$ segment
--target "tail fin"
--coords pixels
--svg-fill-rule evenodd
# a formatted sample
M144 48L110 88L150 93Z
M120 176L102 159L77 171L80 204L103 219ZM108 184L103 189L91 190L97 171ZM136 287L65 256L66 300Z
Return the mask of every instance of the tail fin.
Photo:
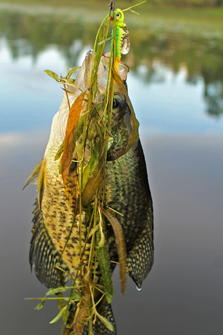
M144 228L134 243L133 247L127 256L127 267L129 270L129 275L133 280L136 284L138 288L142 288L142 283L148 274L152 267L154 259L153 231L153 214L151 209L149 209L148 214L148 219Z
M102 300L102 303L99 303L98 312L100 314L105 318L111 323L113 327L113 331L109 330L98 318L95 324L93 324L93 334L96 335L115 335L117 334L115 321L112 310L111 304L109 304L106 300ZM73 304L70 308L70 312L68 320L67 327L64 333L65 335L71 334L73 335L72 330L68 327L70 327L73 322L77 306L77 304ZM83 333L82 335L88 335L89 333L88 326L88 322L86 322ZM69 330L69 328L70 329L70 333Z

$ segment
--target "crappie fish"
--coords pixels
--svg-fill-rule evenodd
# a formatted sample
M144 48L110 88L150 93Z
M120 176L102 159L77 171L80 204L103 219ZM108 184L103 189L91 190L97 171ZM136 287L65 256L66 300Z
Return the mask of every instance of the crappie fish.
M78 265L80 245L84 246L89 220L85 210L74 217L74 213L77 200L77 185L75 181L78 173L76 162L72 162L67 180L67 186L65 190L62 176L59 172L59 160L54 159L64 139L69 111L66 95L64 94L63 100L59 110L53 118L50 136L43 159L28 179L25 185L37 182L38 190L38 197L40 201L36 201L34 210L32 236L30 246L29 260L31 267L35 267L35 273L40 282L49 288L54 288L65 284L68 279L67 273L75 273ZM115 83L112 118L110 131L113 138L107 154L106 177L106 205L114 210L114 215L122 226L126 244L128 274L140 289L153 264L153 211L152 200L149 186L145 161L140 139L135 142L127 152L122 150L126 147L132 128L131 118L134 113L126 90L123 90ZM86 57L75 81L75 85L83 91L88 87L91 69L92 52L88 52ZM100 103L103 99L106 87L108 74L108 60L102 55L98 71L98 84L99 92L96 100ZM112 227L108 222L107 229L110 259L115 262L110 265L113 271L118 260L118 254ZM109 303L104 308L105 317L114 325L114 332L105 328L97 333L94 327L94 334L116 334L115 323ZM119 71L120 78L126 86L128 67L120 62ZM80 95L80 90L74 87L68 88L73 94L69 94L70 106ZM86 244L82 260L87 264L90 250L90 244ZM65 271L60 273L52 266L56 264ZM83 222L80 232L79 221L80 214ZM83 334L88 334L87 324Z

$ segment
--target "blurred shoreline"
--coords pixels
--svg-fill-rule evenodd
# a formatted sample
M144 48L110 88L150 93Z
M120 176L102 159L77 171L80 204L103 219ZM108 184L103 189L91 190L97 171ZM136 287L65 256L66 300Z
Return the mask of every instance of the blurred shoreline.
M156 131L185 131L211 131L222 132L223 98L223 63L222 59L223 45L223 20L203 20L201 14L196 21L190 13L203 13L203 10L187 9L184 19L180 16L163 15L163 8L158 12L143 10L142 5L138 10L142 15L126 14L126 22L130 31L131 48L129 54L123 57L123 61L130 66L130 74L128 80L130 95L133 103L138 109L137 113L141 118L140 122L145 126L149 126ZM107 14L107 6L102 5L92 9L86 6L78 7L62 7L48 6L52 3L48 0L45 6L32 4L28 5L5 3L0 3L0 54L2 66L2 84L1 95L7 110L3 115L0 131L14 130L19 127L24 130L24 126L40 128L42 124L49 125L51 121L50 117L59 107L62 92L51 79L46 77L43 71L48 68L60 74L65 73L65 63L70 67L80 65L87 51L92 48L94 39L101 19ZM14 90L14 100L9 99L10 91ZM10 89L6 87L5 82L10 82ZM26 109L22 107L26 100Z
M5 0L0 0L0 10L21 11L28 14L37 15L40 13L45 14L56 14L60 16L66 15L68 21L70 17L77 18L81 21L92 22L96 22L100 23L103 16L107 15L108 11L108 5L109 1L58 1L49 0L45 1L29 0L10 0L6 2ZM208 20L208 25L223 26L223 5L219 7L190 7L168 6L161 2L156 4L151 4L151 2L147 2L133 9L141 15L135 15L127 11L125 15L131 17L131 24L145 26L152 18L163 20L167 22L175 22L184 21L196 24L202 24ZM120 1L116 1L116 6L124 9L137 3L136 1L126 2Z

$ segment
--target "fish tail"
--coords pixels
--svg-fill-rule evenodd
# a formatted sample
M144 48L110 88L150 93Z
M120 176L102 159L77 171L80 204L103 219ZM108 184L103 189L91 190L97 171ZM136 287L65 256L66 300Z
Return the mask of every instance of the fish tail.
M136 284L139 289L142 287L142 283L148 274L152 267L154 259L153 231L152 226L153 228L153 222L152 203L148 213L148 219L146 224L144 228L136 240L132 249L127 256L127 267L129 271L129 275L133 280Z
M101 315L108 320L113 327L113 331L109 330L98 318L95 324L93 324L93 334L96 335L117 335L116 325L112 310L111 304L109 303L108 303L104 298L101 303L99 303L97 310L100 315ZM68 335L70 334L72 330L70 327L73 322L75 314L77 307L77 303L73 303L70 308L70 312L67 324L67 328L65 330L64 334ZM83 333L82 335L87 335L89 334L88 323L89 322L86 322Z
M48 288L54 288L59 286L64 285L69 278L69 276L62 271L55 269L54 266L56 265L64 271L69 272L69 269L65 263L61 260L59 252L55 248L51 240L45 227L41 211L38 203L36 200L35 204L36 206L34 210L32 237L30 243L29 262L32 270L33 266L35 269L35 273L39 281L44 284Z

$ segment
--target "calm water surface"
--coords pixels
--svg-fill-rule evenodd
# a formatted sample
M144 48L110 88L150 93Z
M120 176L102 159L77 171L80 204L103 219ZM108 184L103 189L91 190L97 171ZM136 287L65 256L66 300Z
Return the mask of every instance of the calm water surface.
M114 273L115 293L113 307L119 335L179 335L221 335L223 331L222 315L223 311L223 248L222 244L223 228L222 220L223 184L223 82L222 33L208 29L202 31L186 28L180 23L174 26L167 26L162 22L151 21L144 28L126 17L126 21L130 29L132 49L125 60L130 67L128 80L129 94L141 125L140 132L146 158L155 212L155 261L153 269L144 283L142 291L138 292L129 278L125 299L120 294L118 272ZM47 10L20 7L0 6L0 96L1 100L0 147L1 162L0 169L0 210L1 234L0 240L1 292L1 311L0 316L1 334L60 334L60 324L48 325L57 313L56 303L50 302L39 312L35 311L36 301L24 301L24 297L42 297L46 290L29 271L28 255L31 232L32 205L36 196L35 186L31 186L22 192L23 183L34 167L42 158L48 138L52 118L59 108L63 93L59 86L42 71L49 69L65 75L66 67L80 65L87 50L91 48L98 25L97 17L82 22L78 15L66 21L66 11L59 14L47 6ZM90 17L89 13L84 9L86 17Z

